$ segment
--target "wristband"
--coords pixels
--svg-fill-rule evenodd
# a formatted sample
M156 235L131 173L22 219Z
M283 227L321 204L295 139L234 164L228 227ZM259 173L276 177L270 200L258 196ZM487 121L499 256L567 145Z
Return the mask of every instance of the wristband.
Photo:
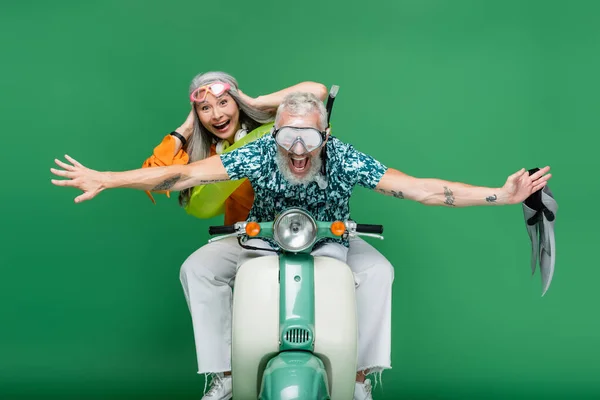
M182 143L182 147L185 146L187 141L185 137L179 133L175 131L174 131L169 134L173 136L174 136L179 139Z

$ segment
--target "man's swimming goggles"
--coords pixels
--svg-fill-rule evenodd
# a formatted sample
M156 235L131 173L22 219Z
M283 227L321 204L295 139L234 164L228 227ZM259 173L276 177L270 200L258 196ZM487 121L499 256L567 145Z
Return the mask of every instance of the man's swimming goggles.
M228 83L218 82L213 82L213 83L199 87L193 91L190 95L190 102L202 102L206 99L208 92L212 93L215 97L219 97L231 88Z
M296 127L285 126L273 130L273 135L277 144L285 150L290 151L298 155L302 155L313 151L321 147L325 140L327 135L327 131L320 131L315 128L303 127ZM297 142L301 144L301 146L296 146ZM302 149L304 152L297 152Z

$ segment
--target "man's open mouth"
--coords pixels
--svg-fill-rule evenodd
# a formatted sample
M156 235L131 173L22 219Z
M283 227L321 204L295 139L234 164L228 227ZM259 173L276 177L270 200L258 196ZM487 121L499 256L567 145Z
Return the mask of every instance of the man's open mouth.
M310 162L310 157L303 157L291 156L289 157L290 161L290 167L293 172L297 173L301 173L305 171L309 168Z
M212 125L214 129L220 133L222 133L226 132L230 124L230 120L229 120L217 125Z

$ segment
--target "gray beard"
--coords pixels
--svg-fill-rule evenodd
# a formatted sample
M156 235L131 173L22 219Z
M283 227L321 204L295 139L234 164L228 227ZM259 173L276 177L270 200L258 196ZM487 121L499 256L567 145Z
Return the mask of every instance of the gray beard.
M285 180L294 185L307 185L314 181L319 182L320 175L320 171L322 164L321 156L311 157L309 170L303 177L299 177L292 172L289 166L289 159L287 155L283 155L279 150L276 155L276 161L279 169Z

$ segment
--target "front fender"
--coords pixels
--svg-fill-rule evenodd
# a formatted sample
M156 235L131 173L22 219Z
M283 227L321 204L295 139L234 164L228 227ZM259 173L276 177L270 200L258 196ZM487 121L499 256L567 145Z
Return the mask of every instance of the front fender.
M261 400L329 400L327 376L323 362L319 358L308 352L300 351L290 351L281 353L269 361L264 373L259 398Z

